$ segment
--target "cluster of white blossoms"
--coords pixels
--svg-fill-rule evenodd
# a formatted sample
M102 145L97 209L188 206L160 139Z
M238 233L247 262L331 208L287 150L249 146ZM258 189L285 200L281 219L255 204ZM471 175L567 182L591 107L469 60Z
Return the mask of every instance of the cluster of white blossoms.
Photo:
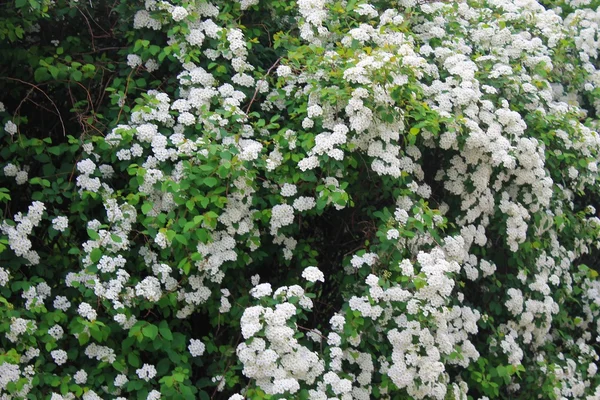
M80 174L77 178L77 186L81 187L81 190L89 191L94 192L98 192L101 186L101 182L99 178L91 176L96 172L97 167L95 163L90 159L86 159L81 161L77 165L77 169Z
M140 379L147 381L155 377L157 373L156 368L152 365L148 364L144 364L141 368L136 370L136 373Z
M13 122L8 120L4 126L4 128L5 132L9 133L11 136L17 133L17 129L18 129L17 125Z
M22 297L26 299L25 306L26 309L30 310L32 306L39 306L43 305L45 300L51 295L51 289L46 282L42 282L35 286L32 286L28 289L23 292Z
M478 332L479 312L468 307L449 306L454 284L448 274L460 272L459 265L454 261L447 261L444 252L438 248L429 253L420 252L417 257L418 264L414 265L408 260L401 262L412 266L401 265L401 271L412 277L416 272L416 277L422 284L418 290L405 289L400 285L394 284L386 288L382 287L378 278L373 275L367 276L368 296L350 299L350 308L357 311L363 316L375 320L386 334L393 349L390 362L381 365L381 372L387 374L399 388L406 388L407 392L415 398L433 398L442 399L446 396L448 380L445 364L457 364L465 368L473 360L478 358L479 354L468 337ZM419 315L429 315L433 317L431 324L423 322ZM451 356L455 351L462 355L457 358ZM419 344L415 346L415 337Z
M63 234L85 228L79 267L59 277L76 297L55 296L53 303L56 314L79 315L86 328L74 336L82 343L103 320L133 339L133 326L162 312L182 320L212 310L211 323L239 329L229 318L238 318L241 341L234 352L250 387L284 398L303 396L306 388L310 399L368 399L392 394L419 399L467 398L470 367L485 349L499 365L530 366L532 374L553 376L556 397L586 398L596 380L600 331L600 285L584 272L574 272L574 264L598 242L599 221L592 208L578 214L575 204L588 189L599 185L600 138L583 107L590 103L600 113L598 51L600 11L589 8L592 0L566 0L567 7L548 10L534 0L487 0L484 7L471 2L424 2L401 0L393 10L362 1L297 0L288 28L298 29L300 38L274 38L279 47L289 40L303 52L291 49L269 67L258 65L251 50L265 44L238 22L226 24L229 14L268 6L256 0L237 0L231 7L203 1L177 4L148 0L133 18L134 29L169 30L166 40L179 70L173 76L177 91L148 90L125 123L114 128L98 147L88 142L75 166L80 199L97 198L101 209L78 227L77 216L57 216L44 222ZM254 275L244 294L226 285L264 256L261 239L283 249L276 263L316 265L303 259L312 243L302 239L309 223L325 211L350 216L340 235L361 233L360 246L344 254L344 263L327 268L328 284L344 286L339 309L314 310L329 320L330 332L301 325L314 306L311 293L295 283L275 289ZM120 373L110 378L118 392L85 390L84 400L122 394L128 383L161 382L160 363L122 370L121 355L109 346L90 343L83 353L90 359L113 365ZM12 251L33 266L41 262L30 238L42 223L46 206L38 201L0 225ZM62 288L39 281L24 288L20 300L32 315ZM10 319L5 339L19 345L37 331L38 321L24 316ZM73 382L91 386L91 377L63 349L51 347L50 358L62 368L72 367ZM28 380L21 392L27 394L34 372L6 362L0 365L0 392L23 377ZM133 53L124 60L133 73L156 70L161 62ZM71 327L59 318L42 329L55 342L71 339ZM193 357L213 357L208 342L188 337L181 347ZM4 174L23 186L29 180L29 168L15 160L3 167ZM325 273L311 265L295 276L309 287L325 280ZM359 226L353 217L364 212L383 220L383 227ZM218 391L231 386L229 371L217 371L211 380ZM375 204L361 204L370 194L353 192L356 183L382 195ZM24 365L40 355L29 343L20 356ZM12 270L1 266L0 287L9 287ZM494 304L494 330L487 329L489 306L477 297ZM159 399L162 394L146 385L147 399ZM11 120L3 128L12 137L19 129ZM510 390L519 390L518 377L510 376ZM549 360L550 345L564 352ZM118 179L129 173L128 188ZM51 398L75 398L72 393ZM283 8L275 1L268 9Z
M254 306L246 309L241 319L241 329L243 337L248 341L239 344L236 351L239 360L243 363L243 374L249 378L255 379L262 389L269 394L297 393L300 388L300 383L312 384L324 371L324 362L317 353L300 344L296 338L296 321L297 307L290 302L290 298L300 298L299 305L304 309L312 309L312 303L300 286L278 288L272 297L277 303L272 307ZM264 292L260 295L252 295L256 297L268 296L271 292L270 284L261 284L252 289ZM269 289L265 292L261 287L261 285Z
M22 373L20 369L19 365L14 364L6 362L0 365L0 390L4 391L7 389L7 385L12 382L16 382L22 377Z
M8 244L17 256L23 257L28 261L28 265L36 265L41 261L37 251L32 249L32 243L28 237L33 234L33 228L37 227L42 221L43 214L46 208L43 202L38 201L34 201L29 207L26 215L20 212L13 216L13 220L16 225L11 225L5 219L0 226L0 230L3 234L8 236Z
M294 217L294 210L292 206L285 204L280 204L273 207L271 215L271 219L270 223L271 227L271 234L276 235L278 230L282 227L292 224Z
M61 365L67 362L68 357L66 351L62 350L53 350L52 352L51 350L51 355L55 363L60 366Z
M319 281L324 282L324 274L316 267L308 267L303 270L302 275L303 278L310 282L314 282Z
M18 341L20 336L33 333L37 329L37 325L34 320L29 320L22 318L15 318L11 320L9 333L8 331L5 336L8 340L14 343Z
M65 216L56 216L52 221L52 227L56 230L60 232L62 232L68 228L68 218Z
M197 357L202 356L205 350L205 345L200 340L196 339L191 339L188 348L189 351L192 356Z
M111 364L115 362L116 358L116 354L115 354L114 350L106 346L102 346L92 343L86 347L85 351L85 355L92 359L95 359L99 361L106 362Z
M17 184L21 185L25 184L28 180L28 167L21 168L9 162L3 169L4 175L10 177L14 177Z
M82 317L87 319L91 321L95 320L97 317L97 312L92 308L90 304L84 302L80 304L78 308L78 312Z

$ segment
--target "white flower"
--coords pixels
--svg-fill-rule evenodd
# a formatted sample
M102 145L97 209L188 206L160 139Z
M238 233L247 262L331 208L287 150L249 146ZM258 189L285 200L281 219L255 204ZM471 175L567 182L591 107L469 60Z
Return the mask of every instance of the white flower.
M84 302L79 305L78 309L78 313L83 317L91 321L95 320L97 316L97 315L96 311L92 308L90 304Z
M75 381L76 384L81 385L85 384L87 380L88 376L88 374L82 369L78 371L77 371L75 375L73 377Z
M396 229L391 229L387 231L387 239L390 240L398 239L399 237L399 231Z
M135 68L141 65L142 64L142 60L141 57L135 54L129 54L127 57L127 65L132 68Z
M188 349L190 353L193 357L197 357L202 356L205 351L205 345L200 340L196 339L190 339L190 343L188 347Z
M271 232L274 233L276 232L278 228L292 224L294 217L294 210L292 206L285 204L278 204L273 207L272 212L270 224L271 224Z
M114 386L117 387L121 387L129 381L126 375L122 374L120 374L116 376L114 380Z
M258 4L259 1L257 0L238 0L238 1L240 4L240 8L241 10L245 10L249 8L254 5Z
M171 14L174 21L180 21L187 17L188 15L188 11L184 8L180 6L179 6L172 8Z
M324 274L316 267L312 266L304 269L302 273L302 277L307 280L311 282L314 282L319 281L324 282Z
M68 357L66 352L63 350L53 350L55 351L51 351L51 355L57 365L61 365L65 363L66 363Z
M19 168L13 164L12 163L8 163L4 168L4 172L5 176L9 177L13 177L16 176L19 171Z
M396 221L400 223L401 225L405 225L407 223L409 216L406 210L405 210L401 208L397 208L394 214Z
M303 129L307 129L306 130L310 129L314 126L314 122L311 118L307 117L303 119L302 124Z
M155 302L159 301L162 295L162 292L160 282L156 277L148 276L145 278L135 286L135 292L137 296L143 297L150 301Z
M297 193L297 189L296 185L287 183L284 183L281 188L280 194L284 197L289 197L293 196Z
M145 363L142 367L142 368L136 370L136 373L140 379L144 380L147 382L151 379L155 377L157 373L156 369L153 365L147 364Z
M24 170L19 170L16 175L15 179L17 184L21 185L27 182L28 178L28 172Z
M146 399L147 400L157 400L161 399L161 394L160 392L156 390L152 390L148 395Z
M77 168L80 173L84 175L89 175L93 174L96 169L96 164L90 159L85 159L83 160L78 162L77 164Z
M11 121L7 121L4 127L5 131L11 135L11 136L15 134L17 131L17 126Z
M307 112L308 118L312 118L322 116L323 112L323 110L321 106L315 104L307 108Z
M62 232L68 227L68 218L64 216L58 216L52 220L52 227L56 230Z
M48 334L54 338L56 340L58 340L62 338L64 334L64 332L63 328L59 325L55 325L48 329Z
M251 289L250 292L251 295L256 298L260 298L266 296L268 296L272 294L272 290L271 285L270 283L264 283L256 286Z
M159 67L159 65L156 60L152 59L148 59L146 63L145 62L145 66L148 72L152 72L158 69Z
M4 286L9 282L10 278L8 271L1 267L0 268L0 287L2 287Z
M280 77L286 77L292 74L292 71L290 67L289 66L281 65L279 66L278 66L276 70L276 74Z
M300 212L309 210L315 207L316 206L316 202L314 198L305 196L300 196L299 198L295 199L293 203L293 207Z
M62 296L56 296L56 297L53 303L54 308L55 308L62 311L66 311L71 305L71 304L66 297Z

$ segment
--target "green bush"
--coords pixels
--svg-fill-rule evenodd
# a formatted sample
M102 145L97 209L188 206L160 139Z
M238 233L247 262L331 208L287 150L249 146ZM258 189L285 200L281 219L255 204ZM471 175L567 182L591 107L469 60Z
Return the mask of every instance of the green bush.
M377 1L335 0L144 1L99 2L18 0L0 3L0 155L2 159L0 251L0 398L5 399L291 399L597 399L600 395L597 372L600 304L599 274L584 261L597 262L600 233L598 213L600 77L598 48L600 13L599 0Z

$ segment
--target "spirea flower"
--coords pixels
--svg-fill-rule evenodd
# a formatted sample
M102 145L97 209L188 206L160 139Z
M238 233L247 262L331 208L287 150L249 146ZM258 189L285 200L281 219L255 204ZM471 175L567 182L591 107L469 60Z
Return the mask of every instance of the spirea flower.
M126 375L122 374L119 374L115 377L114 382L114 386L117 387L121 387L127 383L129 381Z
M68 357L66 351L62 350L53 350L55 351L51 351L51 355L55 363L60 366L61 365L65 363L66 363Z
M82 369L80 370L78 370L73 377L76 384L81 385L85 384L87 381L88 376L87 372Z
M316 267L312 266L304 269L302 273L302 277L310 282L314 282L319 281L324 282L324 274Z
M198 357L203 355L205 351L205 345L200 340L196 339L190 339L190 345L189 343L188 349L190 353L193 357Z
M55 308L62 311L66 311L71 305L71 304L66 297L62 296L56 296L54 301L53 304L54 308Z
M285 65L279 65L276 70L276 74L280 77L286 77L291 75L292 73L292 71L290 67Z
M285 197L289 197L293 196L297 193L297 189L296 185L287 183L284 183L281 188L280 194Z
M81 174L85 175L89 175L93 174L96 168L96 164L90 159L86 159L79 161L77 164L77 169Z
M174 21L180 21L187 17L188 15L188 11L184 8L180 6L177 6L172 9L171 14Z
M11 136L15 134L17 131L17 125L15 124L11 121L7 121L4 127L5 131L11 135Z
M62 339L64 332L63 328L59 325L54 325L48 330L48 334L54 338L56 340Z
M136 54L129 54L127 57L127 65L132 68L135 68L141 65L142 64L142 60L141 57Z
M90 304L83 302L79 305L78 309L78 313L83 317L91 321L95 320L97 317L97 312L92 308Z
M155 367L152 365L146 363L144 364L143 364L142 368L136 370L136 374L137 374L139 378L147 382L156 376L157 372Z
M271 285L270 283L262 283L264 284L259 284L254 287L250 290L250 293L253 297L258 298L268 296L272 294L272 290Z
M3 168L5 176L12 177L16 176L19 171L19 168L13 164L11 163L9 163Z
M52 227L56 230L62 232L68 228L68 218L64 216L58 216L52 220Z

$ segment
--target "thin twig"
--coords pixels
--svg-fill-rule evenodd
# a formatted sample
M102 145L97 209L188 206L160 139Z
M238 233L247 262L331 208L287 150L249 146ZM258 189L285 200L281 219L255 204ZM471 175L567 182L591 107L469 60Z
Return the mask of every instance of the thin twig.
M268 27L263 23L259 23L255 24L250 24L247 26L261 26L264 30L268 37L269 45L270 49L272 47L272 43L271 36L269 32Z
M87 17L79 7L76 7L86 21L90 35L91 39L91 45L94 52L96 51L95 48L94 35L95 37L93 30Z
M58 108L52 99L41 89L36 85L29 82L27 82L17 78L7 77L0 77L0 79L6 79L15 81L28 85L37 90L41 92L50 102L54 107L56 111L57 116L59 117L60 121L63 131L63 135L66 136L66 130L62 117Z
M246 114L249 114L250 109L258 93L258 87L257 87L251 100L247 107L246 112ZM268 70L265 76L265 78L269 75L275 66L279 63L282 58L283 57L279 57L275 62Z
M118 114L116 124L118 124L120 120L122 112L125 106L125 102L127 97L128 88L129 88L130 81L132 74L138 69L132 69L128 76L126 86L124 92L123 106L121 106L121 107Z
M220 384L225 378L227 373L231 366L233 362L230 358L227 364L222 376L214 390L211 396L211 399L215 399L214 398L218 390L218 388ZM239 345L241 337L241 334L239 334L236 343L235 348Z

